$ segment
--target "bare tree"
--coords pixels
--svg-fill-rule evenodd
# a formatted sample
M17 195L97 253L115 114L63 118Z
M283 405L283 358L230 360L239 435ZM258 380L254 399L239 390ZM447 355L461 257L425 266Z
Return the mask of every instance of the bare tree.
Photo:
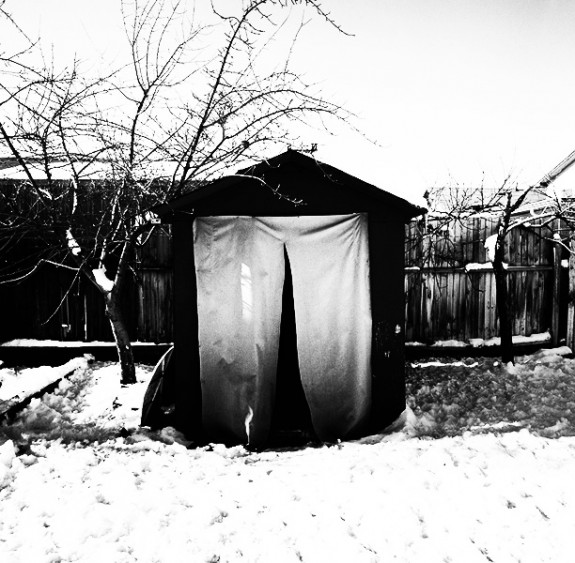
M575 151L564 159L538 182L523 188L509 174L496 189L487 190L483 182L479 187L465 188L455 185L434 188L427 193L428 202L436 219L431 231L442 229L455 222L464 222L478 213L488 214L496 219L495 232L484 241L488 257L492 264L496 286L496 304L501 342L501 354L503 362L514 362L512 322L508 292L508 266L505 261L507 239L510 232L514 229L546 226L559 219L573 231L575 224L575 201L571 198L566 198L551 186L557 177L575 163ZM554 244L568 247L557 233L553 239Z
M88 279L101 291L116 343L124 383L135 382L134 358L122 308L122 297L138 245L143 245L155 222L147 210L219 174L236 161L253 157L265 146L288 139L290 127L315 120L322 126L324 116L343 116L342 109L318 96L290 67L291 48L283 52L279 65L273 40L282 32L291 36L292 48L306 20L300 19L293 30L293 19L311 13L338 28L316 0L289 3L278 0L246 0L225 12L212 2L208 24L190 17L192 2L181 0L123 0L123 13L130 63L91 80L78 61L60 71L54 62L38 64L36 45L29 40L23 50L0 56L1 72L9 78L0 85L0 139L23 173L23 181L2 193L0 216L1 244L10 245L24 237L42 242L28 266L3 277L4 281L29 275L41 262L67 268ZM17 26L4 8L5 2L0 5L4 23Z

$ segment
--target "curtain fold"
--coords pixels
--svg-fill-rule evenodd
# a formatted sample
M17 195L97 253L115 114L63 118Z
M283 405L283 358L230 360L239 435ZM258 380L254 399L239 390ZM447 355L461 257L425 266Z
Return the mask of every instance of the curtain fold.
M321 222L311 221L302 230L300 235L288 241L286 246L292 269L299 363L304 391L309 405L315 431L322 440L330 441L358 433L367 422L371 403L371 314L369 272L369 257L366 215L356 215L341 217L324 217Z
M284 246L287 250L292 268L299 364L302 383L316 432L322 440L332 440L347 437L360 429L369 416L371 373L371 327L367 217L361 214L340 216L314 217L209 217L196 219L194 229L195 264L197 279L200 361L203 424L207 434L215 438L259 444L267 440L275 398L275 385L283 287L285 271Z
M196 219L194 246L197 278L200 364L200 377L202 392L202 421L206 433L216 439L245 442L254 444L266 442L275 396L275 380L281 316L281 294L285 273L283 243L259 229L253 219L248 217L209 217Z

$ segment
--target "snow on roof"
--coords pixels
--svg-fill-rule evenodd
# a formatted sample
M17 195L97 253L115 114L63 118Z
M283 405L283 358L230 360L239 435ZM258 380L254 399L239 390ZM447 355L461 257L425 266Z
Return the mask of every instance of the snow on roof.
M121 174L118 164L99 160L92 162L77 161L74 165L81 179L92 180L102 180L117 177ZM142 171L142 177L153 178L170 177L177 163L170 161L157 161L146 166ZM0 158L0 180L29 180L25 169L12 159L2 167ZM50 173L53 180L68 180L72 177L73 173L69 163L62 161L52 161L50 165ZM39 161L28 161L29 169L34 179L42 181L47 179L46 170Z

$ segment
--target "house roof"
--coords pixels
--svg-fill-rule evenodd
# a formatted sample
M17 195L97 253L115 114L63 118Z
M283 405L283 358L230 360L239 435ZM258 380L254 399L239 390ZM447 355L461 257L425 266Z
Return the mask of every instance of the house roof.
M295 150L291 149L272 158L264 160L247 168L208 183L163 205L157 207L153 210L166 222L189 219L193 215L313 215L374 211L383 211L399 220L406 221L415 216L423 214L426 210L362 180Z
M0 170L10 169L16 167L18 163L16 159L12 157L2 156L0 156Z
M74 161L74 168L82 180L112 180L122 175L123 171L118 163L105 159L78 159ZM27 171L23 168L15 158L9 157L0 157L0 180L14 181L25 180L29 178ZM140 177L161 179L171 176L175 167L175 163L171 161L148 162L146 167L137 171ZM50 176L52 180L70 180L73 176L73 170L68 160L54 158L49 161ZM47 180L46 168L43 161L37 158L25 158L28 171L34 179L40 182Z

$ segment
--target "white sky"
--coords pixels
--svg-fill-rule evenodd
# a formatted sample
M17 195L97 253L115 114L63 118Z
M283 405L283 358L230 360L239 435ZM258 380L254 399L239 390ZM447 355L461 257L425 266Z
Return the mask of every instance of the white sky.
M294 62L309 81L320 82L324 96L359 115L358 127L379 147L342 128L335 137L314 132L305 143L319 142L318 158L393 192L416 201L428 186L448 182L477 183L484 171L488 185L494 185L512 171L522 182L534 182L575 149L575 74L572 69L575 56L575 2L566 0L332 0L323 4L353 37L347 37L318 22L308 26L301 38ZM86 59L99 51L112 58L122 37L119 0L82 1L74 0L8 0L6 7L30 31L65 47L68 54L76 50Z

